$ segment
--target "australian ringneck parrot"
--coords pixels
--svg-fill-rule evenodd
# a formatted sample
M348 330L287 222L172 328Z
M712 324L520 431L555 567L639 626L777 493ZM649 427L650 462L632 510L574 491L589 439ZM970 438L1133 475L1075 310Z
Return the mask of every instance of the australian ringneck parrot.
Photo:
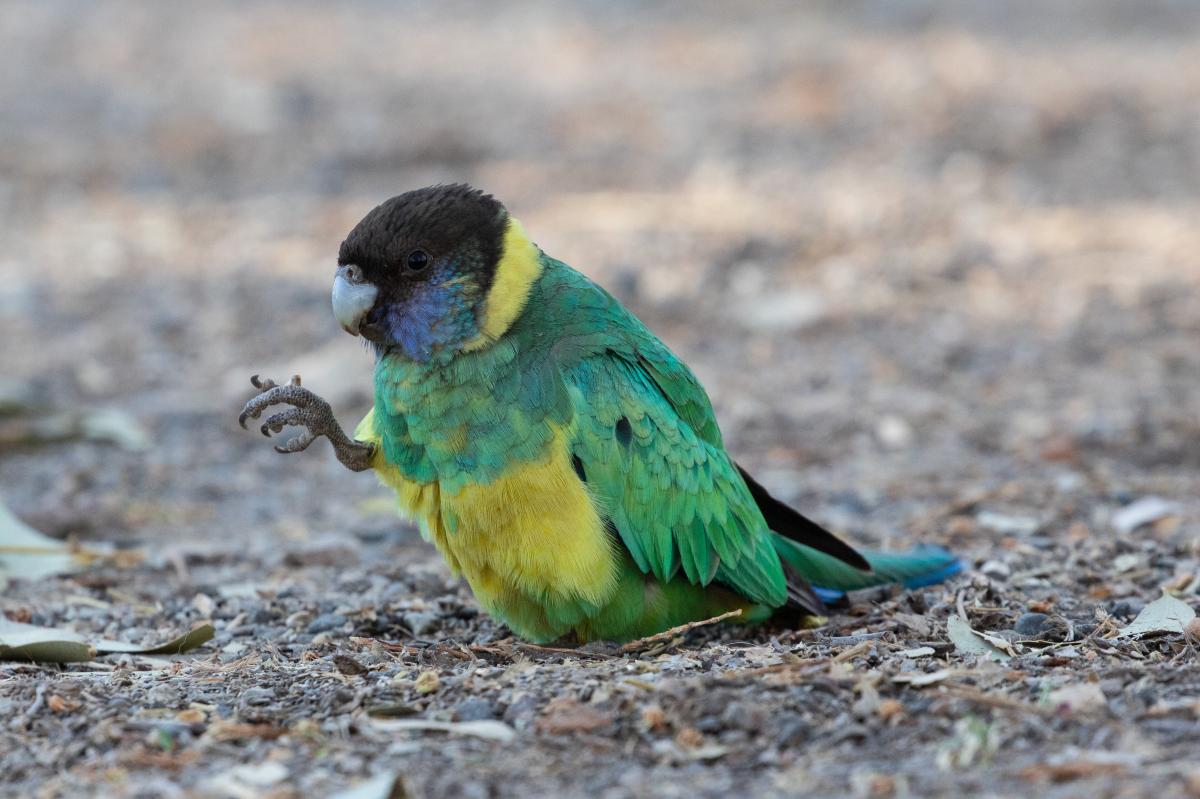
M541 251L495 198L464 185L442 185L401 194L374 208L341 244L332 297L334 314L345 331L369 340L376 354L374 405L350 439L337 424L327 403L294 380L285 385L253 379L262 393L245 405L241 422L280 402L293 406L266 419L261 429L267 435L291 425L308 429L277 450L299 452L320 435L329 437L341 462L353 470L373 469L398 495L400 507L468 583L481 606L527 640L628 640L740 608L739 621L760 622L782 608L817 616L831 594L895 581L914 586L939 581L960 568L954 556L934 546L903 553L860 552L772 496L727 454L708 396L686 365L612 296L580 273Z

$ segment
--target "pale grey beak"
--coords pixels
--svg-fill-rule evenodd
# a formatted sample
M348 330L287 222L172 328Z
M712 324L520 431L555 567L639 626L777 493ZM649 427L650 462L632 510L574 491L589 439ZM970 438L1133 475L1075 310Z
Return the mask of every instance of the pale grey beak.
M334 316L345 331L353 335L359 335L364 319L375 303L378 293L377 286L364 281L361 269L357 265L339 265L334 281L332 291L332 305Z

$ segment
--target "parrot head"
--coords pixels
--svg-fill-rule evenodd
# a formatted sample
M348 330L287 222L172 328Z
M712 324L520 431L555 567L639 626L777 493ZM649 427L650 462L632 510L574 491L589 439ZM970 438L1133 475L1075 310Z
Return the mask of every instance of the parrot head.
M332 294L333 311L338 322L348 333L365 337L379 353L399 351L412 360L428 361L438 353L452 353L477 346L497 320L489 319L490 301L507 248L514 247L514 240L531 251L536 251L520 231L501 203L489 195L463 184L422 188L393 197L370 211L352 230L341 245Z

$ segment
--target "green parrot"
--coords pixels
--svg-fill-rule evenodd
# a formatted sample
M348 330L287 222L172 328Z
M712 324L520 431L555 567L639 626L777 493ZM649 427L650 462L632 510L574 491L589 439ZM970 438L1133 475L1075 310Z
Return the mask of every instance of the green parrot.
M292 406L264 420L264 436L294 425L306 430L276 450L294 454L324 434L345 466L356 471L371 469L397 493L402 513L416 522L487 611L527 640L626 641L729 612L739 622L762 622L781 608L816 616L838 592L891 582L922 586L943 579L960 568L957 558L936 546L905 553L861 553L772 496L727 454L708 396L686 365L609 293L566 264L542 252L496 198L465 185L441 185L403 193L372 209L341 244L332 293L333 314L346 332L366 338L376 353L374 406L350 438L338 425L328 404L294 379L286 385L252 378L261 393L245 405L239 420L242 425L275 404Z

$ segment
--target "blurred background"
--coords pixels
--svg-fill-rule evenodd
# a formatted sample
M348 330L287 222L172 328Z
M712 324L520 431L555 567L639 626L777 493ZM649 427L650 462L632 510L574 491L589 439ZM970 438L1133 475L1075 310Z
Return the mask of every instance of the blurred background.
M1049 595L1082 626L1096 611L1133 614L1174 571L1197 567L1200 466L1200 4L1169 0L752 2L145 2L43 0L0 3L0 499L48 535L141 548L141 566L10 586L0 605L11 617L138 639L214 617L222 663L271 642L291 710L241 698L242 686L203 700L250 719L313 713L341 745L354 745L318 673L312 697L295 699L296 662L333 672L327 654L350 634L482 641L500 635L396 515L374 479L344 471L323 442L287 458L235 423L254 372L282 380L298 371L350 429L369 404L371 356L334 324L327 299L339 241L370 208L396 193L436 182L468 181L498 196L544 249L610 288L691 364L711 394L731 452L777 494L858 543L900 547L918 540L948 544L995 581L1013 572L1012 619ZM146 737L136 728L96 743L47 725L39 744L9 741L5 772L32 781ZM1171 521L1149 528L1113 520L1133 499L1161 497ZM294 764L325 790L369 761L315 766L300 749ZM35 700L32 676L0 693L0 716L19 715ZM157 707L193 694L154 696L147 681L111 700ZM838 755L812 761L830 795L843 795ZM453 780L461 771L426 759L421 779ZM222 756L257 764L264 752L226 747ZM904 738L873 754L888 771ZM569 785L579 762L565 758L559 785ZM918 785L932 761L908 760ZM833 755L851 739L830 736Z
M693 365L711 392L734 452L782 494L864 535L886 536L922 502L1022 471L1050 450L1053 471L1085 450L1091 468L1110 468L1120 488L1162 465L1165 480L1200 468L1198 187L1200 183L1200 8L1185 2L1088 2L1052 3L682 3L7 3L0 10L0 370L12 401L45 410L118 409L146 432L150 449L131 453L86 441L32 448L28 423L7 427L0 482L13 507L61 532L246 540L276 528L345 527L343 499L372 495L370 481L342 473L323 445L287 460L232 423L255 371L281 378L296 370L352 424L366 404L371 358L333 324L326 296L339 241L366 211L392 194L439 181L469 181L499 196L546 250L609 286Z

